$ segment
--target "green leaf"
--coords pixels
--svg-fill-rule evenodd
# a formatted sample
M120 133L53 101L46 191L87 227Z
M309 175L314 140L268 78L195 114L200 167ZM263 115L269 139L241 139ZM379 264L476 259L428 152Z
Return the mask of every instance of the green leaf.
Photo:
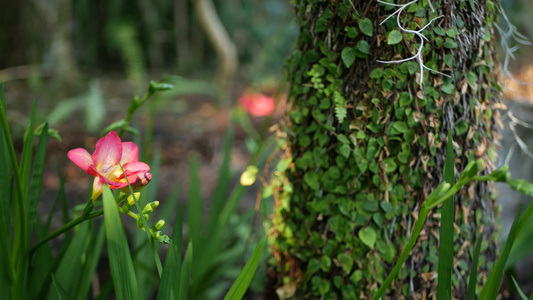
M307 172L306 174L305 172L304 179L305 183L313 190L317 191L320 187L319 179L318 175L314 172Z
M476 292L477 280L478 272L477 272L479 257L481 246L483 239L482 240L482 235L480 234L474 253L472 264L470 268L470 274L468 283L467 294L467 300L476 300Z
M355 59L356 57L354 48L350 47L346 47L342 50L341 55L341 57L344 64L347 68L351 67L355 61Z
M517 282L516 281L514 277L515 276L511 276L513 282L518 293L522 299L523 300L528 300L528 298L525 294L521 289Z
M254 276L260 261L267 239L266 235L261 240L256 247L250 258L237 278L235 282L230 289L224 298L224 300L238 300L242 299L252 280Z
M193 256L193 251L192 242L189 242L181 270L179 281L178 297L176 298L179 300L188 300L188 292L189 284L191 273L192 262Z
M92 230L91 238L91 242L87 248L86 255L86 262L83 267L82 275L79 281L80 283L80 287L78 290L77 297L74 299L82 299L84 295L89 295L89 288L91 287L92 281L98 265L101 259L100 259L105 239L105 226L100 226L100 229L98 230L98 234L94 234L94 230Z
M467 71L465 75L465 76L467 80L468 85L473 88L478 80L478 79L477 75L473 72L471 71Z
M62 285L58 282L57 282L55 277L53 273L52 272L51 276L53 284L55 288L56 293L59 300L64 300L69 299L69 298L66 293L65 290Z
M82 259L85 253L88 239L90 239L91 232L90 232L88 223L85 223L78 226L78 230L69 245L61 259L57 268L55 271L55 275L57 279L65 288L66 295L70 295L72 297L76 291L75 289L81 277L82 268L84 261ZM49 291L49 297L53 294L52 290Z
M168 299L173 299L178 293L179 284L180 280L181 258L182 228L182 211L183 209L180 203L176 217L173 232L167 253L157 295L157 299L165 300Z
M395 30L390 31L387 37L387 41L388 45L393 45L397 44L401 42L403 38L401 33L399 30L393 29Z
M443 92L449 95L453 95L455 92L455 85L454 87L453 83L446 83L441 86L442 93Z
M358 34L356 29L355 27L347 26L345 28L346 33L348 37L354 39L352 38L356 38Z
M408 131L409 128L408 127L407 123L402 121L396 121L398 122L394 122L392 126L395 131L400 133L404 133Z
M137 289L136 278L126 237L119 214L117 204L110 189L106 184L104 187L103 196L104 218L104 222L106 230L107 244L110 268L115 290L116 296L118 300L123 300L136 299L139 295Z
M189 193L189 198L187 203L188 209L187 219L189 231L189 235L190 239L194 244L196 249L201 249L201 230L203 222L203 211L200 187L200 181L198 173L198 159L197 155L193 155L189 167L189 178L190 182Z
M28 207L27 216L29 225L27 228L27 232L28 244L30 241L31 235L35 224L38 213L37 212L37 208L42 182L43 173L44 169L46 150L48 135L48 126L45 122L40 138L35 156L30 189L29 197L28 202Z
M377 238L377 235L375 231L372 227L367 227L360 230L359 231L358 235L361 241L368 247L373 249Z
M447 37L445 40L444 45L445 48L449 49L453 49L458 47L458 44L452 39Z
M495 300L498 295L499 288L503 273L504 268L508 257L511 250L518 230L521 212L522 210L522 206L521 204L514 220L511 228L504 248L497 260L480 294L479 300Z
M380 68L375 68L370 74L370 78L374 79L378 79L382 77L383 75L383 70Z
M356 49L360 52L364 54L369 54L370 52L370 46L366 40L360 40L356 45Z
M349 274L351 272L353 265L354 262L352 256L346 253L341 253L338 257L338 259L340 263L342 268L346 274Z
M373 25L370 19L366 18L362 19L361 19L358 24L361 31L361 32L370 37L372 37L373 33Z
M438 276L437 299L451 299L452 295L452 278L454 251L454 242L453 238L454 234L455 207L454 202L454 196L453 196L443 202L441 210L441 222L439 234L439 245ZM450 130L448 134L448 138L444 172L444 180L451 185L455 184L454 171L454 156L452 138L452 131Z

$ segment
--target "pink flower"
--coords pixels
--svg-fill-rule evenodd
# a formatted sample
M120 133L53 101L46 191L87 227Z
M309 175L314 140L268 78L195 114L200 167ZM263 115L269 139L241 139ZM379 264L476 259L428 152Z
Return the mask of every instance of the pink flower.
M254 116L266 116L272 114L274 110L275 106L274 99L259 93L246 93L239 98L239 104L243 107Z
M139 152L137 145L131 142L122 142L119 136L113 130L104 137L97 141L95 150L91 157L86 149L79 148L71 150L67 154L70 160L90 175L95 176L93 187L92 200L94 201L103 191L103 186L106 182L111 189L118 189L123 188L127 192L129 189L125 176L133 188L140 188L148 184L153 176L149 173L150 167L145 163L137 161ZM124 174L121 169L120 164L124 170Z

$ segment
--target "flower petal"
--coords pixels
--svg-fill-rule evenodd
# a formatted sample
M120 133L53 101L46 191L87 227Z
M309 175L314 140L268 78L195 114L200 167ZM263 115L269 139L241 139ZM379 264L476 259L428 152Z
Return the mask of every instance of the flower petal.
M130 162L137 162L138 160L139 154L139 150L137 145L136 145L132 142L123 142L122 145L122 157L120 161L121 164L124 165Z
M93 202L103 193L103 186L105 181L100 177L96 177L94 180L93 185L93 189L92 196L91 198Z
M95 166L94 165L91 155L88 152L88 151L82 148L78 148L76 149L70 150L67 154L68 158L79 167L81 168L87 173L94 176L97 176L97 174L91 166Z
M95 151L92 156L92 159L99 173L106 175L112 167L118 164L122 157L122 144L121 140L117 134L113 130L106 135L106 136L102 138L96 143L96 147Z
M138 173L142 173L149 172L150 168L148 164L141 162L135 161L137 162L131 162L124 165L123 166L124 171L126 176L129 176ZM124 175L122 173L122 179Z

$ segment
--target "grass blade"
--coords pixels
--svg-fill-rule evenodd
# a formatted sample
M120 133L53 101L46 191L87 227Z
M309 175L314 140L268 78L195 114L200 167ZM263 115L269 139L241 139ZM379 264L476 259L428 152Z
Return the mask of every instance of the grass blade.
M192 242L189 242L181 270L180 279L179 278L178 300L188 300L188 291L191 272L191 267L193 256L193 251Z
M254 276L258 266L262 254L266 243L267 238L263 237L261 241L258 244L252 255L244 267L242 271L224 298L224 300L238 300L242 299L252 280Z
M188 210L187 221L189 228L189 234L190 240L195 244L195 248L201 249L200 244L201 243L200 239L203 216L203 211L200 186L200 182L198 172L198 158L195 154L191 159L190 168L190 181L188 205Z
M30 122L24 136L24 143L21 158L20 165L21 179L22 185L23 199L26 199L29 185L30 177L33 146L34 131L36 114L36 103L34 100L32 107Z
M81 283L80 287L78 291L76 299L84 299L89 293L89 289L92 283L93 276L96 271L101 255L105 239L105 226L100 226L99 230L97 235L92 234L93 238L88 248L86 262L83 269L80 281Z
M467 291L467 300L476 300L476 292L477 280L478 272L477 270L482 240L482 236L480 233L479 238L479 239L476 245L473 257L472 266L471 266L469 279Z
M103 193L104 221L106 230L107 244L111 273L115 289L116 296L118 300L123 300L135 299L138 295L135 274L126 238L121 220L119 214L117 205L109 187L105 184Z
M513 276L511 276L512 280L519 295L522 299L523 300L528 300L528 298L525 294L521 289L520 287Z
M83 257L86 251L87 246L87 242L91 235L91 233L88 222L78 225L79 228L62 257L57 268L54 273L57 280L63 285L65 294L71 296L75 294L79 285L81 276L81 271L83 264ZM48 293L50 298L54 293L51 289Z
M34 160L33 172L32 176L30 189L28 201L27 218L29 224L27 230L28 243L29 245L32 232L36 222L37 214L37 206L41 189L46 155L46 149L48 137L48 126L45 122L39 141Z
M174 299L173 295L177 295L179 284L179 271L181 268L181 251L182 229L182 205L180 205L177 214L171 239L164 265L163 271L160 282L157 298L163 300L170 299Z
M455 217L454 200L454 196L442 203L441 214L441 222L439 234L439 249L438 272L438 279L437 299L451 300L452 286L451 282L454 252L454 221ZM444 181L452 185L454 184L454 158L452 137L450 129L448 136L444 173Z
M226 201L228 194L228 188L230 184L231 176L230 172L231 152L233 144L234 133L231 125L224 136L224 144L222 158L222 162L219 171L217 184L214 192L210 211L206 236L213 238L218 238L212 235L217 225L217 221Z
M517 231L521 214L522 206L521 204L519 209L514 220L504 248L497 260L496 263L485 284L478 299L483 300L487 299L489 300L493 300L497 297L506 261L511 250Z
M68 299L67 294L65 291L65 290L61 284L57 281L54 275L55 274L51 274L53 284L55 288L56 293L59 300L64 300Z

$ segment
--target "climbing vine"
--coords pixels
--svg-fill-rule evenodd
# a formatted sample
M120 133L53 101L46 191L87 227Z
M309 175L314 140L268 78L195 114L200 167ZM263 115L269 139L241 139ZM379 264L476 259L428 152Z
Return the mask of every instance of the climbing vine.
M274 256L269 282L280 298L310 298L367 299L374 294L387 275L408 238L422 201L443 179L444 152L443 141L452 129L457 171L461 171L468 162L482 157L486 173L493 169L495 154L493 144L498 137L495 126L498 122L499 92L497 73L493 59L493 30L496 8L492 1L459 0L455 2L419 0L404 5L370 1L341 1L293 0L294 8L301 27L297 45L288 60L286 68L291 84L289 100L292 106L285 131L279 134L286 153L276 169L271 183L276 203L269 243ZM453 281L456 295L465 294L466 275L471 263L470 244L481 233L484 238L481 253L481 279L490 270L496 251L494 219L496 212L490 184L478 183L465 188L456 199L456 260ZM415 299L434 295L436 283L439 211L430 216L411 256L393 284L393 295Z

